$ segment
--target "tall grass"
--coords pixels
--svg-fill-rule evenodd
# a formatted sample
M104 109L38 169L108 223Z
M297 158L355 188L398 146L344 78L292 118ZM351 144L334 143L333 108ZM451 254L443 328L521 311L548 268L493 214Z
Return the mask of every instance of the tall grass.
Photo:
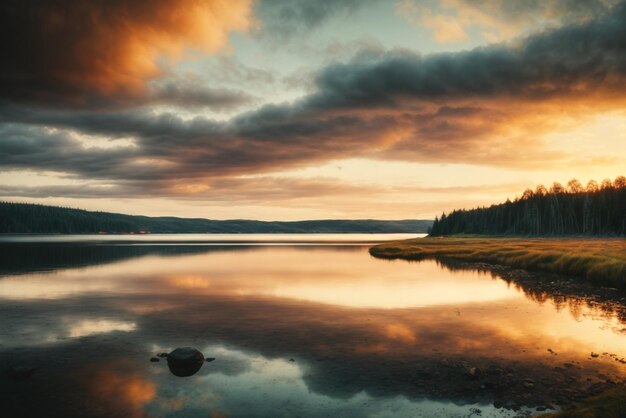
M578 405L561 412L553 414L535 415L538 417L549 418L626 418L626 388L621 386L606 391L596 396L580 401Z
M569 275L584 278L596 284L626 289L626 239L620 238L508 238L502 237L493 238L473 237L429 237L425 238L385 243L370 248L370 254L376 257L393 259L398 258L415 260L429 258L451 259L472 262L482 262L506 265L533 271L542 271Z

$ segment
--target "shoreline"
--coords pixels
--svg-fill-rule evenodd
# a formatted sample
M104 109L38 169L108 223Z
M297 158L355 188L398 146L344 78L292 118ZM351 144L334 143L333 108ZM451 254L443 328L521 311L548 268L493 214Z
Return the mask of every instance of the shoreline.
M373 257L384 259L402 259L412 261L427 259L449 260L473 263L483 263L505 266L534 272L553 273L571 276L586 280L595 285L613 287L626 291L626 240L622 238L599 238L593 237L577 238L553 238L535 237L531 238L505 237L467 237L451 236L449 237L432 237L386 242L370 247L369 252Z
M601 308L603 312L626 320L626 240L617 238L544 238L478 237L457 237L438 238L428 237L419 240L407 240L382 243L370 248L369 253L374 257L383 259L415 261L434 259L449 269L468 269L489 273L517 286L531 299L550 300L555 303L571 300ZM560 411L537 411L531 416L545 418L563 418L585 416L597 416L616 417L624 416L626 401L626 381L608 381L603 384L583 390L577 383L569 387L564 383L563 397L559 401ZM605 278L597 277L602 271L617 272L616 276ZM615 357L615 361L625 363L626 359ZM573 270L580 274L571 274Z

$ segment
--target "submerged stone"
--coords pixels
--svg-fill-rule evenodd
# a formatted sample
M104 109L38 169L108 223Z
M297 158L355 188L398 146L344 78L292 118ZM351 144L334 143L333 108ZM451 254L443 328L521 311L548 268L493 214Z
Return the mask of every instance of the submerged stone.
M182 348L177 348L167 355L168 366L173 375L180 377L186 377L195 374L202 366L205 360L203 354L195 348L189 347L180 347Z

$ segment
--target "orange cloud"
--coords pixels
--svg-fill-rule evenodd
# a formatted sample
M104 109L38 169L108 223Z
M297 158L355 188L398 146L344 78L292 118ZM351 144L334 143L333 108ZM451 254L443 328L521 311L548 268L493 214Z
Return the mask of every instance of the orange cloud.
M435 40L439 43L454 43L467 41L469 38L463 26L455 18L441 14L434 13L428 9L425 9L422 13L421 23L426 27L432 29Z
M104 1L61 0L39 2L37 7L9 7L2 20L14 38L13 45L2 47L2 55L12 63L1 88L11 96L17 97L26 91L32 93L30 99L49 100L73 100L81 105L92 96L125 95L143 93L146 81L158 76L162 71L160 59L165 61L179 58L186 48L198 49L208 53L214 52L226 46L229 32L248 29L251 23L251 0L124 0Z

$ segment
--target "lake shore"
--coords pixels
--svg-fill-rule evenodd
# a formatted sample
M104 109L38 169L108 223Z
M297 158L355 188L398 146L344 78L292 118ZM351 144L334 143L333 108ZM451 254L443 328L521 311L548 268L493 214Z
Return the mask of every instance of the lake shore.
M430 237L388 242L371 247L369 253L376 258L413 260L432 259L442 259L503 265L526 270L561 274L583 278L596 285L626 289L626 240L622 238L542 238L450 236L452 237Z
M416 261L430 259L436 259L449 269L473 269L490 273L513 283L523 289L529 297L539 300L564 298L568 300L579 300L586 304L596 304L620 318L625 318L623 292L626 288L626 241L622 238L538 238L463 236L431 237L381 243L369 249L369 253L376 258ZM564 394L576 392L576 396L560 400L560 406L565 408L561 413L538 413L532 416L546 418L591 417L599 416L614 417L623 417L626 397L624 382L611 382L608 386L595 387L585 392L575 385L563 390Z

